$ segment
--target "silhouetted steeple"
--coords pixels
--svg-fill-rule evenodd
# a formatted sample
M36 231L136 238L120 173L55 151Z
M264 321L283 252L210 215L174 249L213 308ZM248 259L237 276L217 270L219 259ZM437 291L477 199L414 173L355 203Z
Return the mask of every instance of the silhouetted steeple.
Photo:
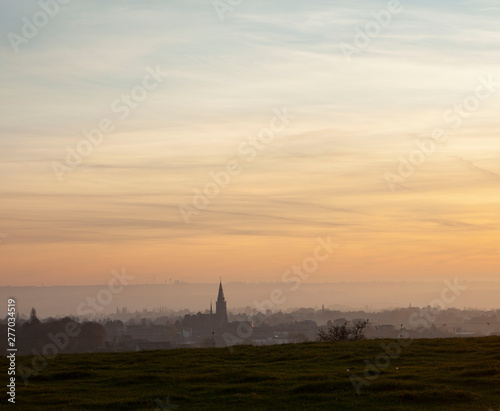
M217 301L225 301L222 285L221 281L220 283L218 295Z
M227 305L225 300L222 286L222 282L220 281L219 291L218 296L216 303L216 320L218 324L222 326L223 325L227 324L228 320L227 315Z

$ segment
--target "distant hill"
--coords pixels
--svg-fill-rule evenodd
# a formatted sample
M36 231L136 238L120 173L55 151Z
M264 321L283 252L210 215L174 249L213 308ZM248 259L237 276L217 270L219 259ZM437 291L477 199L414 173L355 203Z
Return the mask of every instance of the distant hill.
M237 310L246 306L255 307L255 300L259 303L269 300L273 290L281 290L285 297L284 302L274 309L283 310L294 307L308 307L340 309L344 311L362 309L369 311L398 307L419 306L427 306L430 302L439 297L443 288L443 282L373 282L348 283L344 282L332 283L303 282L297 290L292 290L292 284L277 282L246 283L230 282L224 283L224 290L228 311ZM194 312L208 310L211 298L215 302L218 289L218 278L214 283L134 284L127 285L121 292L112 295L112 299L103 307L102 314L114 313L117 307L126 307L131 311L147 309L162 306L176 311L186 309ZM17 312L28 315L32 307L36 308L40 318L55 316L76 315L78 307L90 298L96 298L102 290L106 290L106 285L84 286L20 287L0 287L0 302L15 297L17 302ZM500 282L470 282L467 289L449 307L488 309L499 308Z
M24 386L18 376L16 405L9 404L10 410L154 410L341 410L388 410L497 411L500 406L500 336L487 338L414 340L398 354L394 340L370 340L353 343L310 343L263 347L240 346L233 348L193 349L103 354L82 354L60 355L48 363L38 376L29 378L29 386ZM382 369L380 376L365 368L377 363ZM30 366L32 357L19 357L18 365ZM6 358L1 358L1 369L6 369ZM360 395L356 394L352 381L359 387Z

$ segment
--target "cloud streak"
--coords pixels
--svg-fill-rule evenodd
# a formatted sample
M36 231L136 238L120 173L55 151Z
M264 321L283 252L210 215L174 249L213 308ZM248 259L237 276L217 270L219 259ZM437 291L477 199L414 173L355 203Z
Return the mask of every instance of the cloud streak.
M7 3L0 18L0 71L2 75L0 111L0 179L2 230L10 235L2 244L0 276L23 274L27 285L45 275L47 282L79 283L78 276L87 275L96 282L117 263L133 267L138 274L174 269L188 280L201 280L217 271L232 280L269 279L268 267L288 267L292 258L310 249L311 241L327 232L344 249L317 274L318 280L371 279L411 279L416 275L434 276L461 270L464 279L481 271L486 280L497 276L498 255L491 245L500 233L497 217L500 144L497 137L498 99L490 99L461 129L451 131L448 141L394 197L379 177L394 164L394 159L411 152L416 138L424 138L443 122L442 113L471 92L480 74L497 73L498 11L495 2L405 2L405 11L348 66L338 46L352 39L356 26L362 26L383 3L363 2L244 2L221 23L208 1L138 3L93 1L71 2L16 55L7 39L8 32L20 32L23 16L31 17L38 4ZM144 67L159 65L170 74L167 85L151 94L71 175L71 180L59 185L49 164L65 156L65 146L78 144L83 129L93 128L101 118L110 115L110 102L134 87L144 74ZM237 156L237 145L266 126L272 108L287 106L297 118L236 178L192 226L184 225L177 208L193 196L192 188L204 185L209 175ZM467 254L462 232L475 250ZM464 256L460 264L451 257Z

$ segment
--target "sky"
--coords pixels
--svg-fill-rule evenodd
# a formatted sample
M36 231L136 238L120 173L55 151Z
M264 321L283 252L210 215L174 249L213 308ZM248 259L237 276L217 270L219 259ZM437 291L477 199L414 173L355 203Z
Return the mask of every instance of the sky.
M193 282L240 281L280 281L288 270L314 258L319 238L336 244L336 248L314 266L306 281L393 281L440 280L457 277L462 281L499 279L500 148L498 118L500 106L500 69L498 65L500 8L496 1L274 1L85 1L35 2L3 0L0 21L0 260L0 285L72 285L108 283L112 271L125 267L138 284L172 279ZM101 126L102 138L94 131Z

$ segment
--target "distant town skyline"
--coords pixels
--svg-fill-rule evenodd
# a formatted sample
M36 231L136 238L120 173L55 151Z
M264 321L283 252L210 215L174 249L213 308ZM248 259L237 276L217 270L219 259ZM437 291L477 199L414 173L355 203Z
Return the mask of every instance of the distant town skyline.
M91 2L59 4L56 15L41 23L44 12L37 1L29 4L9 2L1 16L0 65L2 84L0 147L0 259L0 286L108 284L114 270L125 268L137 284L172 278L189 282L208 282L222 275L224 283L295 280L312 282L430 280L498 280L499 270L500 142L498 138L498 116L500 105L500 72L498 68L498 4L494 0L429 2L401 1L395 7L386 2L243 2L221 16L210 2ZM335 249L317 259L318 238L337 244Z

